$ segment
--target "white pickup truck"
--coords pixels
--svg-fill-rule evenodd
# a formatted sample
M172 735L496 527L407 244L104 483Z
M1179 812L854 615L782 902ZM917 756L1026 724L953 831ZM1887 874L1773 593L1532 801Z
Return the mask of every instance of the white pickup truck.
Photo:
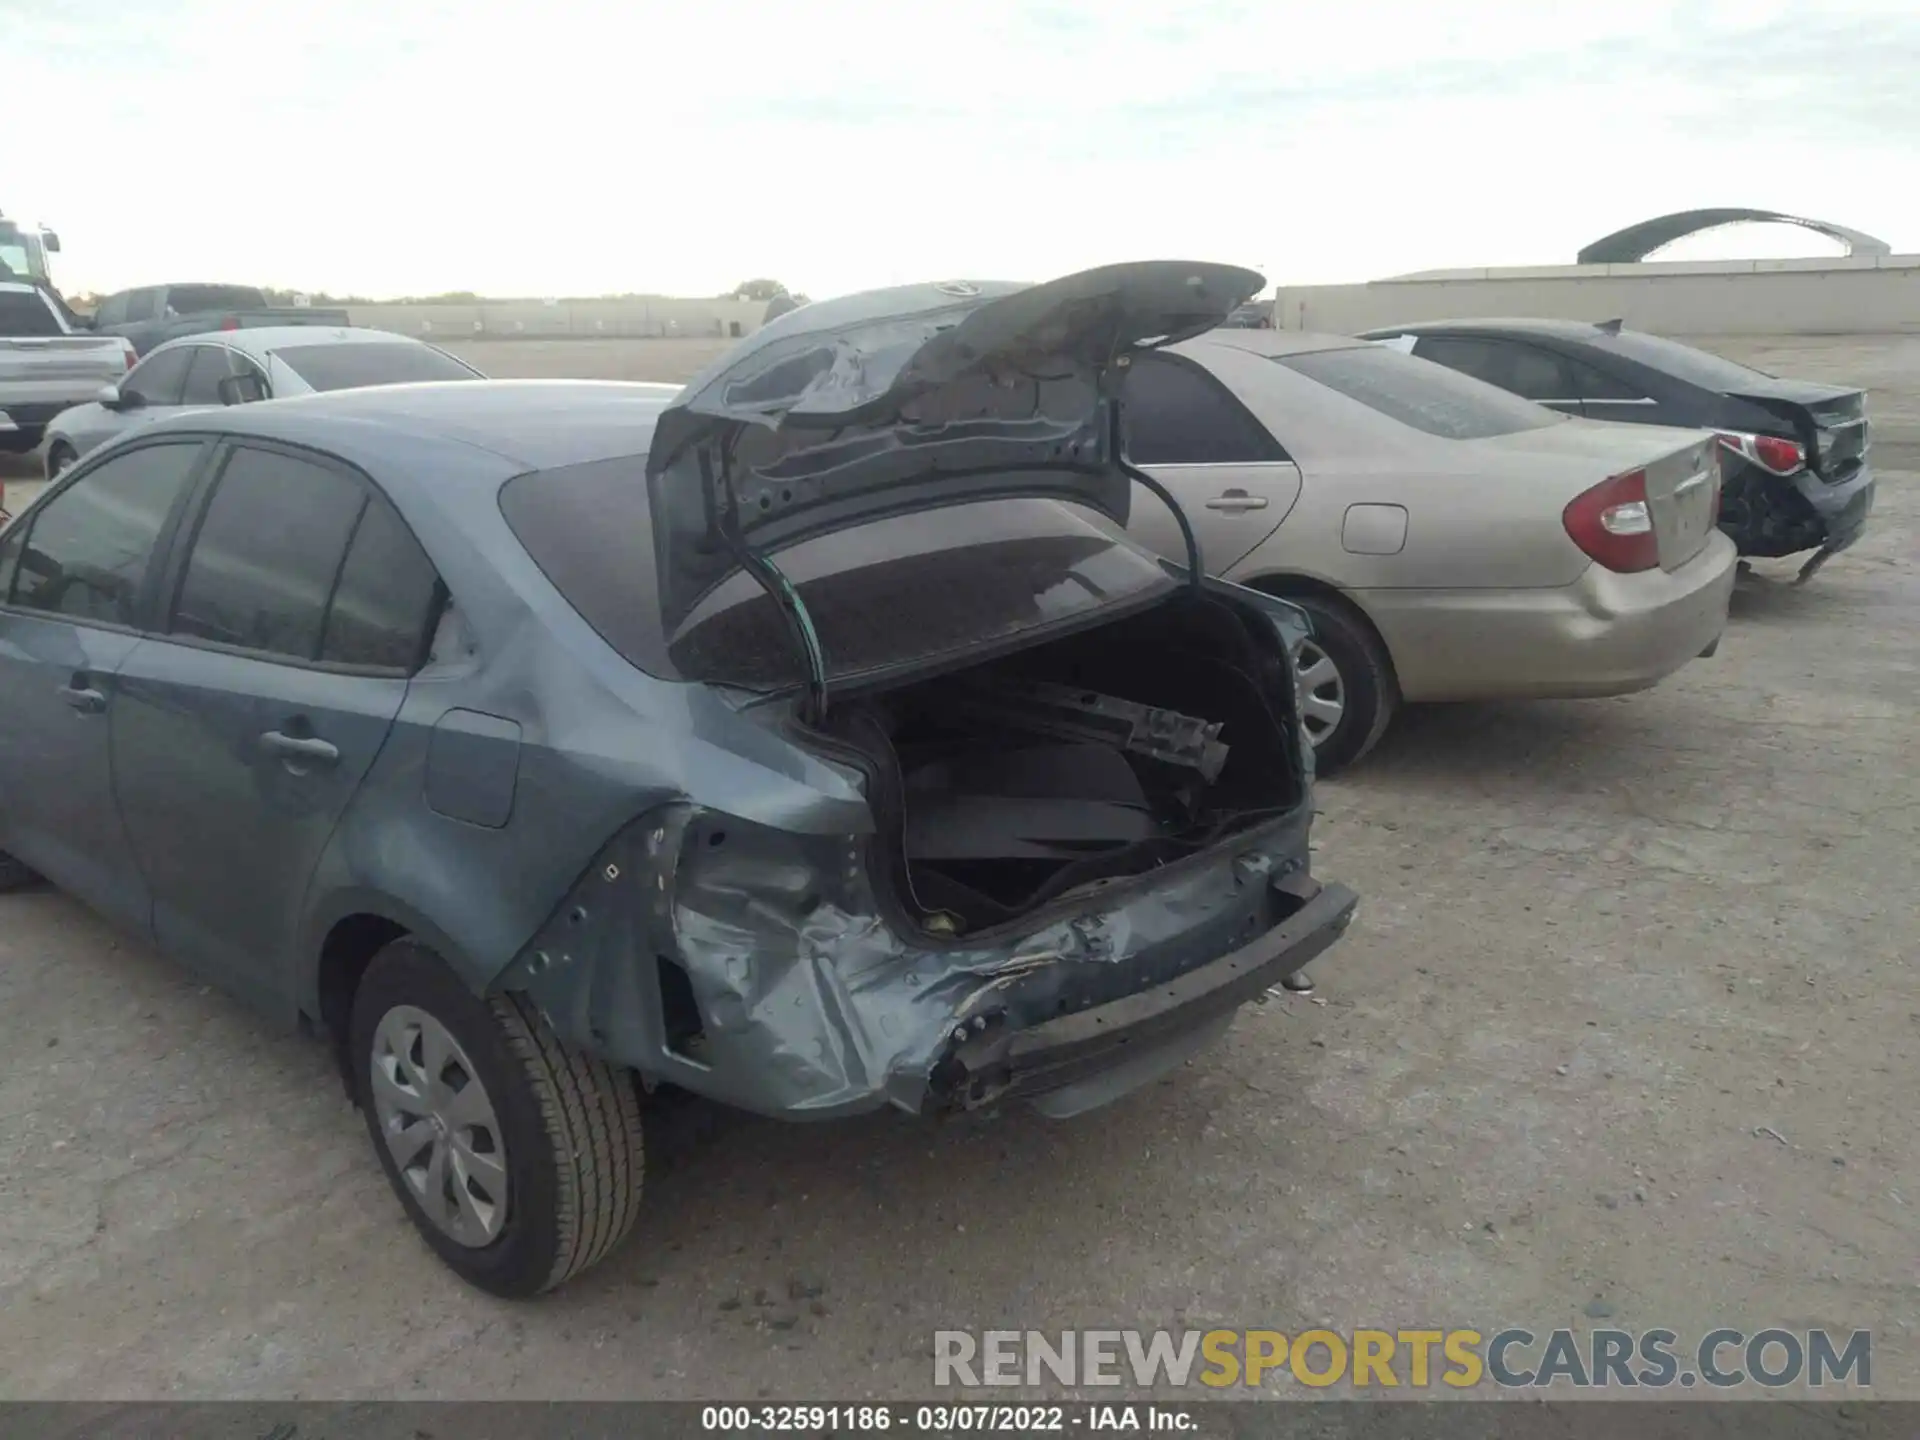
M69 406L93 400L104 386L118 381L132 366L136 357L131 343L122 337L73 332L48 294L30 282L0 281L0 453L28 454L39 445L47 422Z

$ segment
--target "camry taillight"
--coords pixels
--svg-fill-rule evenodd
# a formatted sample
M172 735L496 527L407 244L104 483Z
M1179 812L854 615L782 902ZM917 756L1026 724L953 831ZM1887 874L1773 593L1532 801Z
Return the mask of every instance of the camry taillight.
M131 371L137 363L138 355L129 341L123 345L123 355L126 370Z
M1721 445L1775 475L1785 476L1795 474L1807 464L1806 450L1800 443L1780 437L1737 432L1716 432Z
M1622 574L1650 570L1658 565L1657 543L1647 496L1645 470L1637 470L1611 477L1574 498L1563 511L1563 524L1570 538L1588 556L1603 567Z

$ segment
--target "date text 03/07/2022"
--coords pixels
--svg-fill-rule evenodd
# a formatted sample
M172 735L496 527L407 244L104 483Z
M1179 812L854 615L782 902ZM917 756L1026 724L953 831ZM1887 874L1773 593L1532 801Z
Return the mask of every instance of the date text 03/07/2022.
M880 1404L834 1405L714 1405L701 1408L701 1428L705 1431L733 1434L899 1432L914 1434L948 1434L959 1432L1018 1434L1121 1431L1189 1433L1199 1429L1192 1413L1184 1407L1159 1404L1011 1405L951 1403L921 1404Z

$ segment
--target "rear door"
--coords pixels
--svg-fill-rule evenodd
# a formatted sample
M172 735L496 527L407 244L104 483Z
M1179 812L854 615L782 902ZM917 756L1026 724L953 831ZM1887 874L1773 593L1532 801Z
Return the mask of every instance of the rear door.
M163 947L225 986L269 1007L291 992L291 944L304 890L323 847L382 745L419 662L438 603L438 577L396 512L365 476L329 456L250 441L226 444L182 534L191 537L163 580L164 633L141 642L122 667L111 743L116 790L131 844L152 886L155 936Z
M1168 487L1192 525L1208 572L1223 575L1276 530L1296 502L1301 491L1301 474L1282 445L1216 376L1191 359L1162 352L1142 354L1131 365L1123 394L1123 423L1126 429L1129 460ZM1170 558L1184 558L1185 548L1175 517L1159 499L1141 494L1130 509L1128 532L1149 548Z
M150 613L155 559L185 507L193 475L208 451L203 441L188 439L134 445L65 479L32 513L0 533L0 844L103 913L144 930L150 918L147 890L117 811L111 787L110 738L122 665L139 644L140 628Z
M1677 423L1663 412L1658 402L1643 385L1627 380L1620 374L1573 356L1562 355L1562 359L1572 380L1573 392L1579 400L1581 410L1588 418L1627 423Z

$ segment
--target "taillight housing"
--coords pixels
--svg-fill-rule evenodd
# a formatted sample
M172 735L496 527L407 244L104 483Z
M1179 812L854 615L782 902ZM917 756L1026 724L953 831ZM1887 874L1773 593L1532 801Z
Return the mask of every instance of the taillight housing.
M219 327L220 331L234 331L240 329L240 322L237 316L227 316L222 319Z
M1635 470L1611 477L1574 498L1563 510L1563 524L1571 540L1596 563L1616 573L1634 573L1656 568L1659 562L1644 470Z
M137 363L138 355L131 343L123 341L123 356L126 370L131 371Z
M1807 465L1807 451L1800 443L1782 437L1736 432L1717 432L1717 438L1722 446L1772 474L1783 476L1795 474Z

